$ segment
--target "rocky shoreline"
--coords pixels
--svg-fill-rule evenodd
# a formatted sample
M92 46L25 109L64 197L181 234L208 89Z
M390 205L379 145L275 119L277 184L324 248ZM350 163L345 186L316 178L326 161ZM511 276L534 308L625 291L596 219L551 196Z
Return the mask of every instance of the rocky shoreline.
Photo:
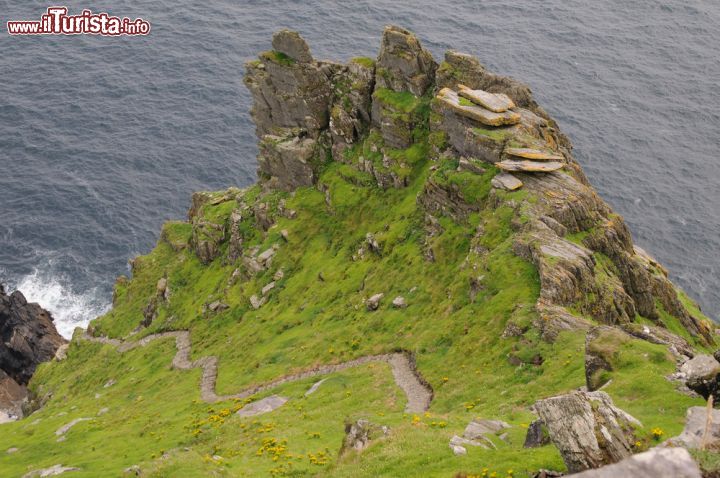
M51 314L37 304L28 302L20 291L15 291L8 295L0 284L0 423L21 418L23 417L23 409L28 397L27 385L39 364L53 359L61 348L65 349L67 341L57 333Z

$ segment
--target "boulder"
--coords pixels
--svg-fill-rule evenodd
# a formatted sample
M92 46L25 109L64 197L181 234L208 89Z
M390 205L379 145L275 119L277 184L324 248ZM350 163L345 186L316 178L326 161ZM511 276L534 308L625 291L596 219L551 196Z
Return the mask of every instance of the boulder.
M547 173L557 171L564 167L563 163L556 161L550 161L546 162L542 161L520 160L507 159L495 164L497 167L504 171L511 172L526 172L537 173L535 172Z
M707 450L720 451L720 410L697 406L691 407L687 410L685 426L683 430L679 436L668 439L663 444L664 446L681 447L689 449L703 449Z
M688 387L692 390L698 393L707 399L711 394L715 396L718 392L718 376L720 373L720 363L713 356L705 354L700 354L682 364L679 371L679 378L683 379Z
M377 310L384 295L383 293L377 293L379 294L375 294L366 300L366 306L368 311L373 311Z
M298 32L292 31L287 29L283 29L273 34L272 41L272 46L275 51L283 53L292 59L300 63L308 63L313 61L313 58L310 52L310 49L305 40L300 36Z
M392 303L393 307L399 309L403 309L407 307L407 304L405 298L401 296L398 296L393 299Z
M493 177L491 181L492 186L498 189L509 191L513 191L518 189L522 187L523 183L513 175L506 173L501 173Z
M550 439L546 428L543 421L538 419L533 421L529 426L523 448L536 448L544 446L550 443Z
M19 392L29 381L39 364L50 360L54 358L59 347L68 342L57 332L51 314L37 304L28 302L20 291L16 291L10 294L6 294L4 288L0 284L0 371L5 372L0 376L2 392L6 397L5 401L14 403L20 400Z
M463 97L478 105L483 107L493 112L502 113L510 109L515 107L514 102L506 95L502 93L495 94L487 92L483 90L473 90L464 85L458 85L459 93L458 91L459 96Z
M436 99L450 109L460 115L468 118L487 126L496 126L513 125L519 123L521 119L520 115L516 112L508 111L501 113L496 113L484 108L480 106L463 104L459 95L449 88L443 88L438 94Z
M341 455L345 454L353 450L357 452L361 451L367 448L372 441L386 437L389 433L389 427L376 424L364 419L360 419L355 422L345 424L345 436L341 450Z
M701 478L701 473L697 465L688 451L682 448L654 448L645 452L627 458L617 463L605 466L601 468L587 471L573 475L578 478L618 478L622 477L645 478L669 477L676 478Z
M534 407L539 416L547 426L550 438L558 449L569 471L573 473L617 462L632 455L632 447L636 440L633 433L633 427L641 426L640 422L619 408L615 407L609 395L603 392L588 392L576 391L567 394L541 400L535 403Z
M237 415L241 417L251 417L271 412L285 404L288 400L288 398L277 395L272 395L270 396L247 404L237 412Z
M495 435L505 429L510 428L510 425L500 420L478 419L473 419L464 430L463 437L467 439L474 440L491 435Z

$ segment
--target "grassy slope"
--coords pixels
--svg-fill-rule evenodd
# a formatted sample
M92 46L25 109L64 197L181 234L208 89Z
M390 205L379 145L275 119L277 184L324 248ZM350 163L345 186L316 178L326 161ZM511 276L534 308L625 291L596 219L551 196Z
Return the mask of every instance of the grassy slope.
M458 472L482 474L483 467L504 477L511 469L516 477L539 468L563 469L562 461L553 446L523 451L524 430L533 418L527 409L535 400L584 385L583 335L567 333L554 344L540 343L532 330L522 338L501 339L507 321L529 325L540 288L534 266L511 254L510 208L484 208L463 224L441 217L443 233L431 239L436 262L423 260L424 218L415 200L429 174L456 185L468 196L484 205L494 170L482 176L454 172L452 163L432 173L425 157L415 161L409 188L381 191L370 177L344 164L332 163L319 181L330 188L331 207L316 188L299 189L294 195L276 193L262 200L276 205L281 198L298 213L295 219L281 218L265 235L258 232L251 217L243 222L246 247L280 245L270 270L232 284L230 278L237 265L224 265L224 256L203 267L190 249L174 250L190 240L190 226L179 222L166 225L164 238L150 254L137 260L132 281L118 286L116 308L94 323L99 332L123 338L137 326L158 279L167 273L172 294L169 305L163 306L154 324L137 337L164 330L191 329L194 359L211 353L220 357L218 393L231 393L311 366L400 349L416 353L419 370L436 391L428 416L409 416L403 413L405 398L385 364L374 364L332 375L313 396L302 397L313 379L286 385L272 391L292 398L285 407L256 419L243 419L232 414L242 403L203 404L198 397L199 371L185 372L170 369L175 346L171 339L120 355L113 347L83 342L72 344L67 361L43 365L31 384L37 392L54 394L45 407L27 419L2 427L0 450L19 447L15 454L0 453L2 476L19 476L28 470L60 463L83 468L73 476L117 476L134 463L152 476L418 476L450 476ZM632 339L615 350L617 368L607 389L619 405L644 422L638 450L653 444L649 429L660 426L668 436L681 431L686 407L702 402L673 392L673 385L662 378L675 368L665 348ZM448 438L461 432L473 417L502 419L510 423L509 445L497 439L498 451L469 448L467 457L454 457L448 447ZM391 436L374 444L360 456L338 457L345 421L362 417L391 426ZM279 268L285 271L265 305L257 312L249 306L249 296L259 293ZM203 215L214 221L226 220L237 203L233 200L204 208ZM366 252L364 259L351 259L371 231L381 245L381 254ZM539 353L546 359L541 366L511 366L506 359L510 353L525 359ZM95 417L70 429L65 442L56 442L55 430L77 417ZM477 225L486 230L479 242L489 253L467 256ZM472 303L469 298L469 277L484 274L483 288ZM377 292L386 293L378 312L368 312L362 301ZM231 307L219 314L203 312L203 304L219 299ZM389 302L401 294L410 305L404 310L393 309ZM256 186L243 194L246 204L255 201L260 191ZM522 190L508 196L519 201L526 197ZM288 244L279 234L288 230ZM117 384L104 388L110 378Z

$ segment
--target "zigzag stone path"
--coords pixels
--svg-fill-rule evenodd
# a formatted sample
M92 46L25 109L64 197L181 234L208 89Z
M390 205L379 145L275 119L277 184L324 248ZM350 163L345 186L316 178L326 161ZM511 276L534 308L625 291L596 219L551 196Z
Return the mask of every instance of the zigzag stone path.
M82 337L87 341L115 346L121 353L140 347L144 347L154 341L169 338L175 338L177 351L172 362L173 368L183 370L202 368L200 391L202 400L209 403L228 400L247 398L255 394L273 389L283 384L317 376L325 375L374 362L385 362L390 365L395 382L407 396L406 413L421 413L428 409L433 397L433 390L417 371L413 358L409 353L401 352L366 356L338 364L318 366L298 373L287 375L267 383L251 387L233 395L217 395L216 390L219 359L215 356L206 356L193 361L190 358L191 346L190 333L186 331L172 331L149 335L137 341L125 341L103 337L94 337L86 334Z

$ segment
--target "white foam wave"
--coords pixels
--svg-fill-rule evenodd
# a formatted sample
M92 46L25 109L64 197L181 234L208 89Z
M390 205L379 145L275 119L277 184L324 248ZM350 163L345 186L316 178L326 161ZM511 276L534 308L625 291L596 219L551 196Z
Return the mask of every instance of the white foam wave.
M19 289L29 302L35 302L50 312L54 319L57 330L65 338L71 338L73 331L76 327L86 327L89 321L107 312L111 305L105 300L100 299L100 295L96 288L81 294L75 293L67 280L63 277L55 277L42 274L36 270L32 273L23 277L15 284L11 284L10 290Z

